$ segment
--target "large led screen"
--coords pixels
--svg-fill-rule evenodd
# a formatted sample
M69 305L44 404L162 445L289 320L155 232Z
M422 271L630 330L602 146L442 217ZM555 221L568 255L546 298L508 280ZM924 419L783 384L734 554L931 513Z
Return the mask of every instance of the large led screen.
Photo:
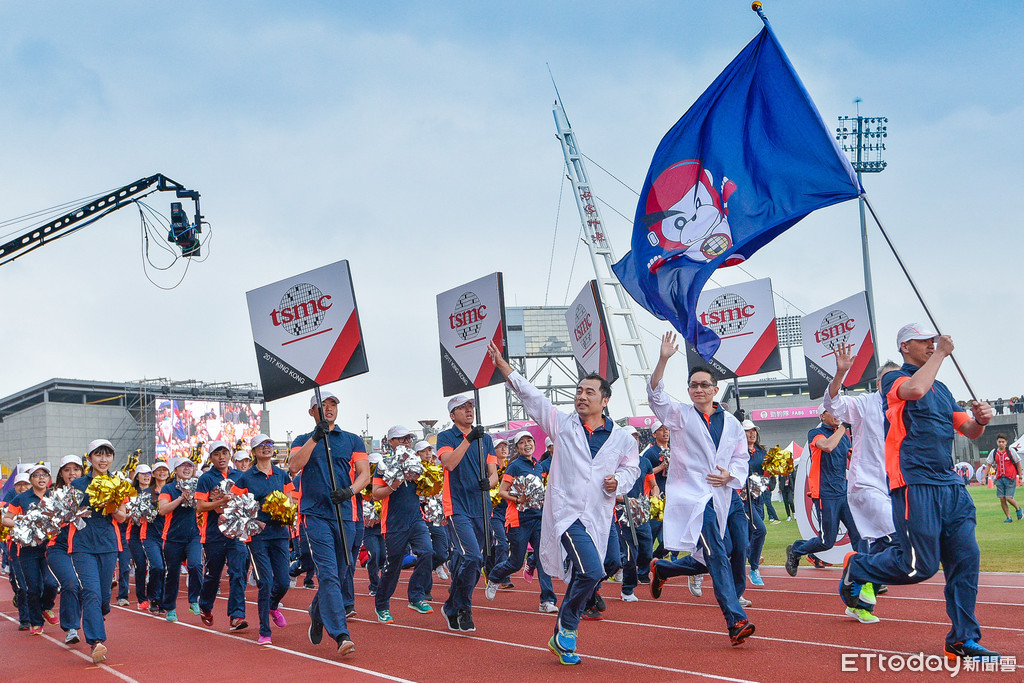
M187 456L197 444L220 440L225 442L232 448L242 439L247 451L249 438L261 432L262 403L240 403L205 401L157 399L155 403L156 407L155 434L155 451L157 459L168 459L174 456Z

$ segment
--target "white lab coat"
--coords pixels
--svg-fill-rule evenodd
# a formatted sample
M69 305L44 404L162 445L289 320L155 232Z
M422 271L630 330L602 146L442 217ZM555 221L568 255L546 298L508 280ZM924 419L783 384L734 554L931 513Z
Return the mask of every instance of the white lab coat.
M626 495L639 475L638 446L636 440L623 429L613 424L611 435L595 456L591 456L587 434L577 414L559 412L548 399L516 371L507 380L521 400L528 415L539 424L554 441L554 452L550 468L542 517L540 559L542 567L550 576L558 576L568 583L572 571L565 568L566 553L560 540L563 533L578 519L582 522L603 562L607 547L616 495ZM604 490L604 477L614 475L619 483L613 494Z
M862 537L869 539L882 538L895 532L886 468L883 403L879 391L853 396L839 395L833 400L826 390L823 403L826 410L839 420L852 426L853 437L852 452L847 474L848 488L848 500L858 531Z
M749 469L746 436L738 420L731 414L725 413L723 432L717 450L701 415L693 406L672 401L664 391L664 383L660 382L656 388L647 387L649 403L655 415L670 430L670 463L667 475L663 529L663 540L667 550L695 552L702 528L704 511L709 500L713 500L720 533L724 539L734 490L738 490L745 484ZM734 476L726 486L714 487L705 478L712 472L717 473L719 465Z

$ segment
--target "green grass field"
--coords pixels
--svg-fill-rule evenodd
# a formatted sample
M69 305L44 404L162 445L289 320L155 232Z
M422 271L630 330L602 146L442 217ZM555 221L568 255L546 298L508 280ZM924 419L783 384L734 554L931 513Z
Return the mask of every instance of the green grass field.
M976 535L981 552L981 571L1024 572L1024 521L1017 521L1015 515L1013 524L1006 524L995 490L976 485L969 488L977 508L977 524ZM786 546L799 538L796 522L783 522L779 524L768 524L763 556L767 565L784 565ZM773 504L782 519L784 507L780 501ZM1017 498L1024 506L1024 492Z

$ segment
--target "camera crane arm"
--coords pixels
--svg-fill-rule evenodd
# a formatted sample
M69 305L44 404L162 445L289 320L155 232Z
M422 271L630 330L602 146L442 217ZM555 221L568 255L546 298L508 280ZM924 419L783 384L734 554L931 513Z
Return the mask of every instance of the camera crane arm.
M174 191L177 198L192 199L195 205L194 223L190 224L180 202L171 203L171 229L167 239L181 248L183 257L199 256L199 242L195 235L201 232L202 217L200 210L200 194L159 173L141 179L105 194L43 225L35 227L0 246L0 267L48 243L72 233L148 194L158 191Z

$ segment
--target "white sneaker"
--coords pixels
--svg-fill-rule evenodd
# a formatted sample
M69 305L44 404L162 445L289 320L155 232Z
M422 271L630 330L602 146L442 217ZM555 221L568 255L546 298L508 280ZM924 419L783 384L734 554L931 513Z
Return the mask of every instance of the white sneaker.
M437 578L441 580L448 580L450 577L446 570L444 565L440 565L435 571Z
M494 600L499 586L500 585L487 579L485 590L485 597L489 600Z
M69 629L66 633L65 644L76 644L80 641L78 633L76 629Z
M743 597L739 597L738 599L739 603L742 607L748 607L752 605L752 601L749 600Z
M619 568L614 575L612 581L621 583L623 579L623 570Z
M540 613L556 614L558 613L558 609L555 603L549 601L545 601L540 603L539 610Z
M630 594L620 593L621 600L625 602L638 602L639 598L634 594Z
M690 593L695 597L702 597L702 587L703 575L697 575L688 577L688 588Z

